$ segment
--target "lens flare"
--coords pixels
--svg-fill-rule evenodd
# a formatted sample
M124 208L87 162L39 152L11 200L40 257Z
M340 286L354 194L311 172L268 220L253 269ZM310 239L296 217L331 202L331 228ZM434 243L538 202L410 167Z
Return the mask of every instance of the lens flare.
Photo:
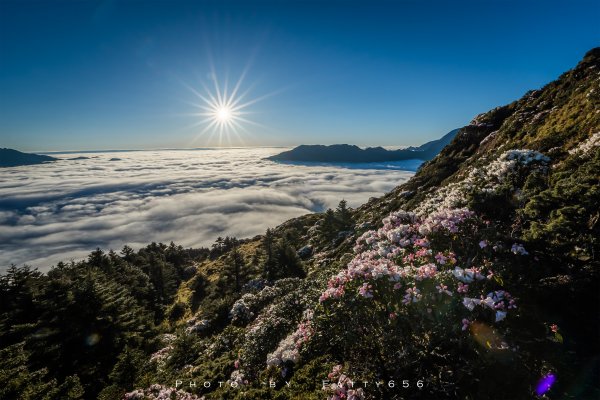
M101 338L99 334L97 333L93 333L85 337L85 344L88 346L94 346L99 342Z
M538 383L536 389L536 393L539 397L549 391L554 383L555 383L556 377L554 374L549 374L544 376L538 381Z
M487 325L483 323L479 322L473 322L469 328L476 342L480 345L488 350L493 351L504 351L508 349L508 345L498 333L494 329Z

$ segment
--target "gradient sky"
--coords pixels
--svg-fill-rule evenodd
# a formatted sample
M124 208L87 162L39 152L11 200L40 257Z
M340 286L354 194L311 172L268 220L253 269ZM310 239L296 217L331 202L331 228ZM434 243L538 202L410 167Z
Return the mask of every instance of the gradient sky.
M247 100L265 98L248 107L249 118L262 126L248 125L240 140L222 141L222 145L294 145L302 143L346 143L395 146L419 144L468 123L476 114L519 98L526 90L538 88L574 66L589 49L600 44L599 1L530 1L518 0L353 2L345 1L238 1L0 1L0 146L30 151L218 146L217 136L199 135L201 118L188 115L200 111L190 103L199 102L188 86L203 93L202 82L211 85L211 64L220 81L229 76L230 86L247 70L241 89L249 89Z

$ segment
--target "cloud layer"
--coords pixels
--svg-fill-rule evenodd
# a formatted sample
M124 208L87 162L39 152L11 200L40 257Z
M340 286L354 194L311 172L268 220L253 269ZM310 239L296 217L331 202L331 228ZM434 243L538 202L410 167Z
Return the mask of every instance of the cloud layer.
M380 195L408 179L414 173L400 168L415 168L415 163L393 163L359 167L316 165L284 165L262 159L282 149L255 148L251 149L218 149L151 151L59 155L60 161L50 164L0 169L0 272L13 263L19 265L26 263L44 270L61 260L80 259L96 247L119 250L125 243L137 249L153 241L175 242L184 246L209 246L217 236L233 235L239 237L253 236L290 218L336 206L343 197L352 206L358 206L372 196Z

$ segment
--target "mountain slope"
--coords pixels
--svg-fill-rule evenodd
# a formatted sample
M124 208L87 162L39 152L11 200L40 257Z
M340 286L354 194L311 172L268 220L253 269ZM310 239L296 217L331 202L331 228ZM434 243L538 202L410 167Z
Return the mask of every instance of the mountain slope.
M373 200L354 211L355 232L330 242L324 226L327 217L311 227L303 217L289 223L301 226L297 246L312 245L315 255L305 262L309 277L297 282L296 301L311 310L308 315L287 309L285 323L268 315L286 304L273 299L257 309L249 298L236 308L251 312L237 349L239 367L231 374L252 380L259 376L285 376L297 385L295 390L282 388L284 393L314 393L315 399L322 395L318 377L329 374L340 383L337 395L351 390L337 371L368 381L408 378L413 387L421 377L425 383L424 393L402 392L407 397L490 398L529 398L536 393L538 380L549 375L561 377L551 393L562 393L566 398L599 394L591 376L598 371L598 324L586 322L597 313L600 184L597 176L600 169L599 137L600 49L590 51L576 68L540 90L529 92L520 100L476 117L469 126L463 127L447 147L418 171L414 178L382 198ZM399 394L388 387L365 389L353 395L380 398ZM319 288L321 302L306 295L310 288ZM250 396L266 396L268 392L250 388ZM569 385L579 380L581 385L575 390ZM299 324L290 329L290 318ZM279 227L282 236L290 228ZM393 258L381 258L381 250Z
M589 51L576 68L563 74L558 80L546 85L542 90L532 90L519 100L477 116L469 125L461 129L451 144L442 150L439 156L422 166L421 171L408 183L394 192L405 190L413 191L409 204L414 205L426 195L423 190L454 180L464 174L466 170L482 162L484 157L489 154L499 154L503 149L514 148L526 148L543 152L553 153L554 158L564 159L569 151L598 131L600 115L598 64L600 50L597 48Z
M519 100L475 117L435 158L425 163L410 181L352 211L342 201L336 210L294 218L262 235L244 240L220 237L210 249L185 250L174 245L152 244L136 252L125 246L121 253L94 251L85 262L62 264L44 276L16 268L0 280L0 340L4 346L0 366L0 397L35 377L36 387L47 384L54 393L68 391L72 399L85 389L85 398L176 399L385 399L389 398L450 399L585 399L598 397L599 345L598 305L600 233L600 49L592 49L577 66L540 90L529 92Z
M598 372L598 323L587 322L599 313L597 298L598 274L600 182L599 50L589 52L576 68L540 90L529 92L522 99L479 116L462 129L439 155L424 165L411 180L380 199L374 199L353 212L354 231L341 226L343 211L291 220L270 233L296 247L309 246L311 254L303 263L308 277L280 279L261 289L249 289L231 308L226 329L201 336L200 343L231 343L216 352L209 345L193 366L197 374L223 367L230 382L245 383L245 398L294 397L354 396L358 398L502 398L527 399L543 393L545 383L559 376L550 394L566 398L592 398L599 393L592 377ZM258 264L267 266L268 239L253 239L264 250ZM372 383L366 387L352 388L345 376ZM277 382L278 390L261 387L259 381L270 378ZM321 380L335 381L338 385L322 391ZM407 380L413 390L399 389L401 381ZM226 396L228 391L217 389L211 396ZM210 320L199 305L199 315Z
M341 144L331 145L327 146L323 145L301 145L291 150L283 152L267 158L276 161L322 162L354 162L359 163L408 160L413 159L428 160L436 156L454 137L458 131L458 129L451 131L439 139L429 142L417 147L410 147L406 149L392 150L387 150L381 147L371 147L362 149L355 145Z

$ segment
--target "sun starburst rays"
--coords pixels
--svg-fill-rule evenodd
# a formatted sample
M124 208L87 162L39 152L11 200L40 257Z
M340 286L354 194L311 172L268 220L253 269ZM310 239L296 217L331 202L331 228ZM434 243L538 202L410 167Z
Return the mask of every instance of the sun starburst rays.
M246 75L245 69L231 89L227 79L220 85L215 73L210 74L213 85L212 91L205 83L201 84L201 91L197 90L189 85L185 85L195 96L200 102L189 103L198 110L190 115L199 118L191 127L202 127L194 141L200 137L208 134L207 143L214 143L215 136L217 136L219 146L227 145L231 146L234 142L244 145L244 140L243 136L252 134L247 129L248 125L263 127L262 125L248 118L252 112L247 108L273 94L269 94L252 99L247 98L253 86L251 85L242 91L243 81Z

